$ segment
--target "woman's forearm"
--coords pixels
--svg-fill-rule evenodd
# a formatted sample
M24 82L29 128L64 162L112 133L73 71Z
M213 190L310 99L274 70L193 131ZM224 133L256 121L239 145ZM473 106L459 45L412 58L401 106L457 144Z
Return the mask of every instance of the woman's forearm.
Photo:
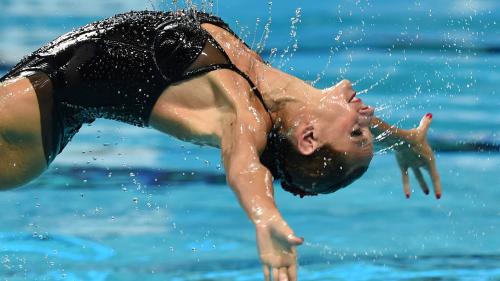
M262 167L260 167L255 170L250 172L242 173L235 177L229 178L229 184L236 195L242 207L252 223L257 224L264 222L271 219L281 218L281 215L275 204L272 177L269 171Z

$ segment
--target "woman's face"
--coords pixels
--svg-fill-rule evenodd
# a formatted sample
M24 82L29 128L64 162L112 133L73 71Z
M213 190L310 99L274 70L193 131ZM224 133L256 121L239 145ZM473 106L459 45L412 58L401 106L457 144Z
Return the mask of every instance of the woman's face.
M367 106L357 97L351 83L347 80L343 80L333 87L323 90L323 96L320 103L317 124L318 128L317 137L323 144L328 145L333 149L337 151L345 152L348 159L352 161L350 169L354 170L359 167L368 165L373 155L373 147L372 136L369 126L375 110L371 107Z

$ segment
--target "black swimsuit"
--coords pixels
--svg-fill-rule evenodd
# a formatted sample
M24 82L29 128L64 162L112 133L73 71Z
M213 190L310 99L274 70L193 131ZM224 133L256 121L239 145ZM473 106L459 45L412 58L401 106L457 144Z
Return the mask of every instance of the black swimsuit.
M230 69L242 75L248 82L264 106L263 99L248 76L235 66L221 47L201 26L202 23L210 23L223 28L236 36L220 18L193 10L173 12L129 12L87 25L64 35L44 46L25 58L1 79L0 82L20 75L29 76L29 72L44 72L50 79L53 86L53 108L52 141L47 158L48 164L59 154L83 124L92 122L97 118L113 119L138 126L148 126L149 118L153 107L160 95L170 84L218 69Z

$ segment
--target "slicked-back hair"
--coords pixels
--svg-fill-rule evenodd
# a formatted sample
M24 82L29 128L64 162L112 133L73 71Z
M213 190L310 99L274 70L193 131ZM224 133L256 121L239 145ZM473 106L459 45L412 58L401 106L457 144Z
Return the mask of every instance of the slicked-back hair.
M329 147L325 146L319 148L310 155L304 155L300 153L290 139L282 134L277 129L273 129L269 134L266 148L261 156L261 161L271 172L275 180L279 180L283 189L301 197L316 195L319 193L331 193L350 184L361 176L367 170L368 166L362 166L348 173L350 165L344 152L336 151Z

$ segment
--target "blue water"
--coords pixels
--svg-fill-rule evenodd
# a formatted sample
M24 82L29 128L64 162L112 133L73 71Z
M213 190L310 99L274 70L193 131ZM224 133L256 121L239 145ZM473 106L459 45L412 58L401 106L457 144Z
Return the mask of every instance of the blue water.
M411 182L414 191L410 200L404 199L397 166L392 153L378 153L365 176L351 186L332 195L299 200L277 188L277 203L284 216L306 243L299 248L300 280L500 280L500 187L498 173L500 169L500 99L498 95L500 38L499 33L500 6L497 1L318 1L307 3L298 0L269 3L262 1L221 1L208 8L222 17L249 42L257 46L271 13L270 36L262 48L264 57L283 69L313 82L319 87L328 87L343 77L357 83L356 90L370 89L363 99L377 107L377 112L389 121L404 127L413 127L426 112L434 114L430 139L436 149L444 193L440 201L421 193L416 182ZM81 131L45 174L25 187L0 194L0 280L120 280L262 280L261 269L256 253L253 229L225 183L218 150L180 142L149 129L141 129L106 120L99 120ZM173 3L162 1L68 1L46 0L16 1L0 0L0 72L4 72L24 55L61 34L87 22L133 9L173 9ZM292 24L297 14L296 37L289 35Z

